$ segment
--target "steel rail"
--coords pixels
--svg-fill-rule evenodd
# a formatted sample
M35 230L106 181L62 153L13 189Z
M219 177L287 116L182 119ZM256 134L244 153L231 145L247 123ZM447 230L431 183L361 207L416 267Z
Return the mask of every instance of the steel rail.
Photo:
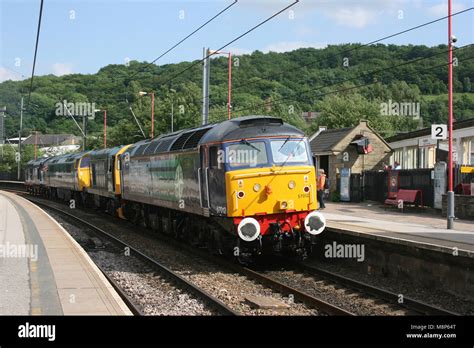
M142 260L148 263L157 269L163 274L172 280L178 286L187 290L207 303L223 315L227 315L234 316L239 314L221 301L210 294L206 291L198 287L156 260L143 253L125 242L91 223L79 217L69 213L56 207L37 200L29 196L25 196L29 201L39 206L42 206L69 218L87 227L97 234L105 237L114 243L120 245L130 251L130 253L136 256Z
M369 294L390 303L390 304L399 306L409 310L415 311L421 314L428 315L443 315L456 316L461 314L450 311L407 297L403 296L403 300L400 304L399 299L399 295L391 291L352 279L344 276L303 263L298 263L294 262L293 266L298 269L311 275L316 275L330 280L361 292Z

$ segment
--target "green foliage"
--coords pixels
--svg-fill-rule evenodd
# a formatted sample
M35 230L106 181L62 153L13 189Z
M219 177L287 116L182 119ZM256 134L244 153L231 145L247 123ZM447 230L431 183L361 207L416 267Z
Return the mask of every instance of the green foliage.
M336 191L333 191L329 194L331 195L330 200L331 198L331 202L340 202L340 193Z
M18 166L17 157L18 148L16 146L8 145L0 145L0 173L16 174ZM22 147L21 152L21 168L24 168L25 164L30 160L34 159L34 145L27 145ZM41 156L41 152L38 152L37 156Z
M6 145L0 145L0 173L8 173L12 172L14 167L16 164L15 159L16 149L10 146Z
M329 45L323 49L306 48L284 53L263 53L257 50L251 54L233 57L232 117L261 114L278 116L309 133L322 124L331 128L352 126L361 119L365 119L384 136L415 129L420 123L408 117L380 116L380 105L389 101L420 103L420 111L425 127L432 123L445 121L447 116L447 73L445 45L433 47L408 45L402 46L380 44L362 47L358 44ZM171 108L173 104L174 130L198 126L201 119L202 94L201 90L202 76L200 63L168 83L164 83L194 62L149 66L144 62L131 61L128 66L115 64L109 65L90 75L74 74L58 77L50 75L35 78L30 107L24 114L24 136L35 130L45 133L72 133L80 136L80 132L70 117L56 115L56 103L64 101L94 103L97 109L107 109L108 122L108 145L134 143L143 137L130 111L131 106L147 137L151 132L151 96L139 96L140 91L155 91L155 136L171 131ZM463 60L474 54L474 46L454 52L460 63L454 69L454 115L457 120L474 117L474 100L471 83L474 72L474 60ZM214 122L227 119L227 57L211 58L210 121ZM26 95L30 80L0 82L0 105L7 105L6 129L8 137L15 136L19 127L19 107L21 95ZM101 147L103 143L103 117L100 111L88 125L89 147ZM309 111L318 112L320 116L312 125L307 125L300 113ZM429 58L413 64L403 64L423 57Z

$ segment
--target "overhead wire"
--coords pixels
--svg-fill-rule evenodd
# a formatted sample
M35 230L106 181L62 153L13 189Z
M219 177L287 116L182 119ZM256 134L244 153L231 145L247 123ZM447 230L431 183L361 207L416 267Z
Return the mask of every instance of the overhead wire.
M249 34L258 28L279 15L299 2L299 0L295 0L294 2L282 9L272 15L240 35L225 44L213 52L209 54L203 58L193 63L162 83L165 85L172 81L186 72L195 66L203 62L210 57L218 53L217 52L222 50L243 37Z

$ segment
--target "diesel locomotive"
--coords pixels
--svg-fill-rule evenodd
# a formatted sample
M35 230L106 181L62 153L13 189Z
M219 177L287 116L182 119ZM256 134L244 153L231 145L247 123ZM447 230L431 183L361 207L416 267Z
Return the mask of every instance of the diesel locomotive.
M316 177L308 140L301 131L277 118L265 116L248 116L163 135L130 145L38 160L29 162L26 169L26 184L30 192L68 200L74 198L85 204L101 208L112 214L146 226L154 230L170 233L195 245L204 245L215 252L233 255L243 260L265 253L289 253L304 257L309 252L317 237L325 228L325 217L317 211Z

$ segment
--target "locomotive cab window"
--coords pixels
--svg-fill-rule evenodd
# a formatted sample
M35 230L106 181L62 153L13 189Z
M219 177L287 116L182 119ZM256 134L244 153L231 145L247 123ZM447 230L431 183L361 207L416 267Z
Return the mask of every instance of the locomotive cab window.
M272 155L274 163L282 164L287 163L309 163L309 158L306 143L304 140L296 139L298 140L290 140L275 140L271 141L271 147Z
M90 157L86 157L82 158L80 165L80 168L85 168L89 167L90 163Z
M265 144L265 142L261 141L250 142L246 140L242 140L239 144L232 144L227 147L225 153L226 157L224 162L228 163L231 167L236 168L261 166L268 163L268 159Z

